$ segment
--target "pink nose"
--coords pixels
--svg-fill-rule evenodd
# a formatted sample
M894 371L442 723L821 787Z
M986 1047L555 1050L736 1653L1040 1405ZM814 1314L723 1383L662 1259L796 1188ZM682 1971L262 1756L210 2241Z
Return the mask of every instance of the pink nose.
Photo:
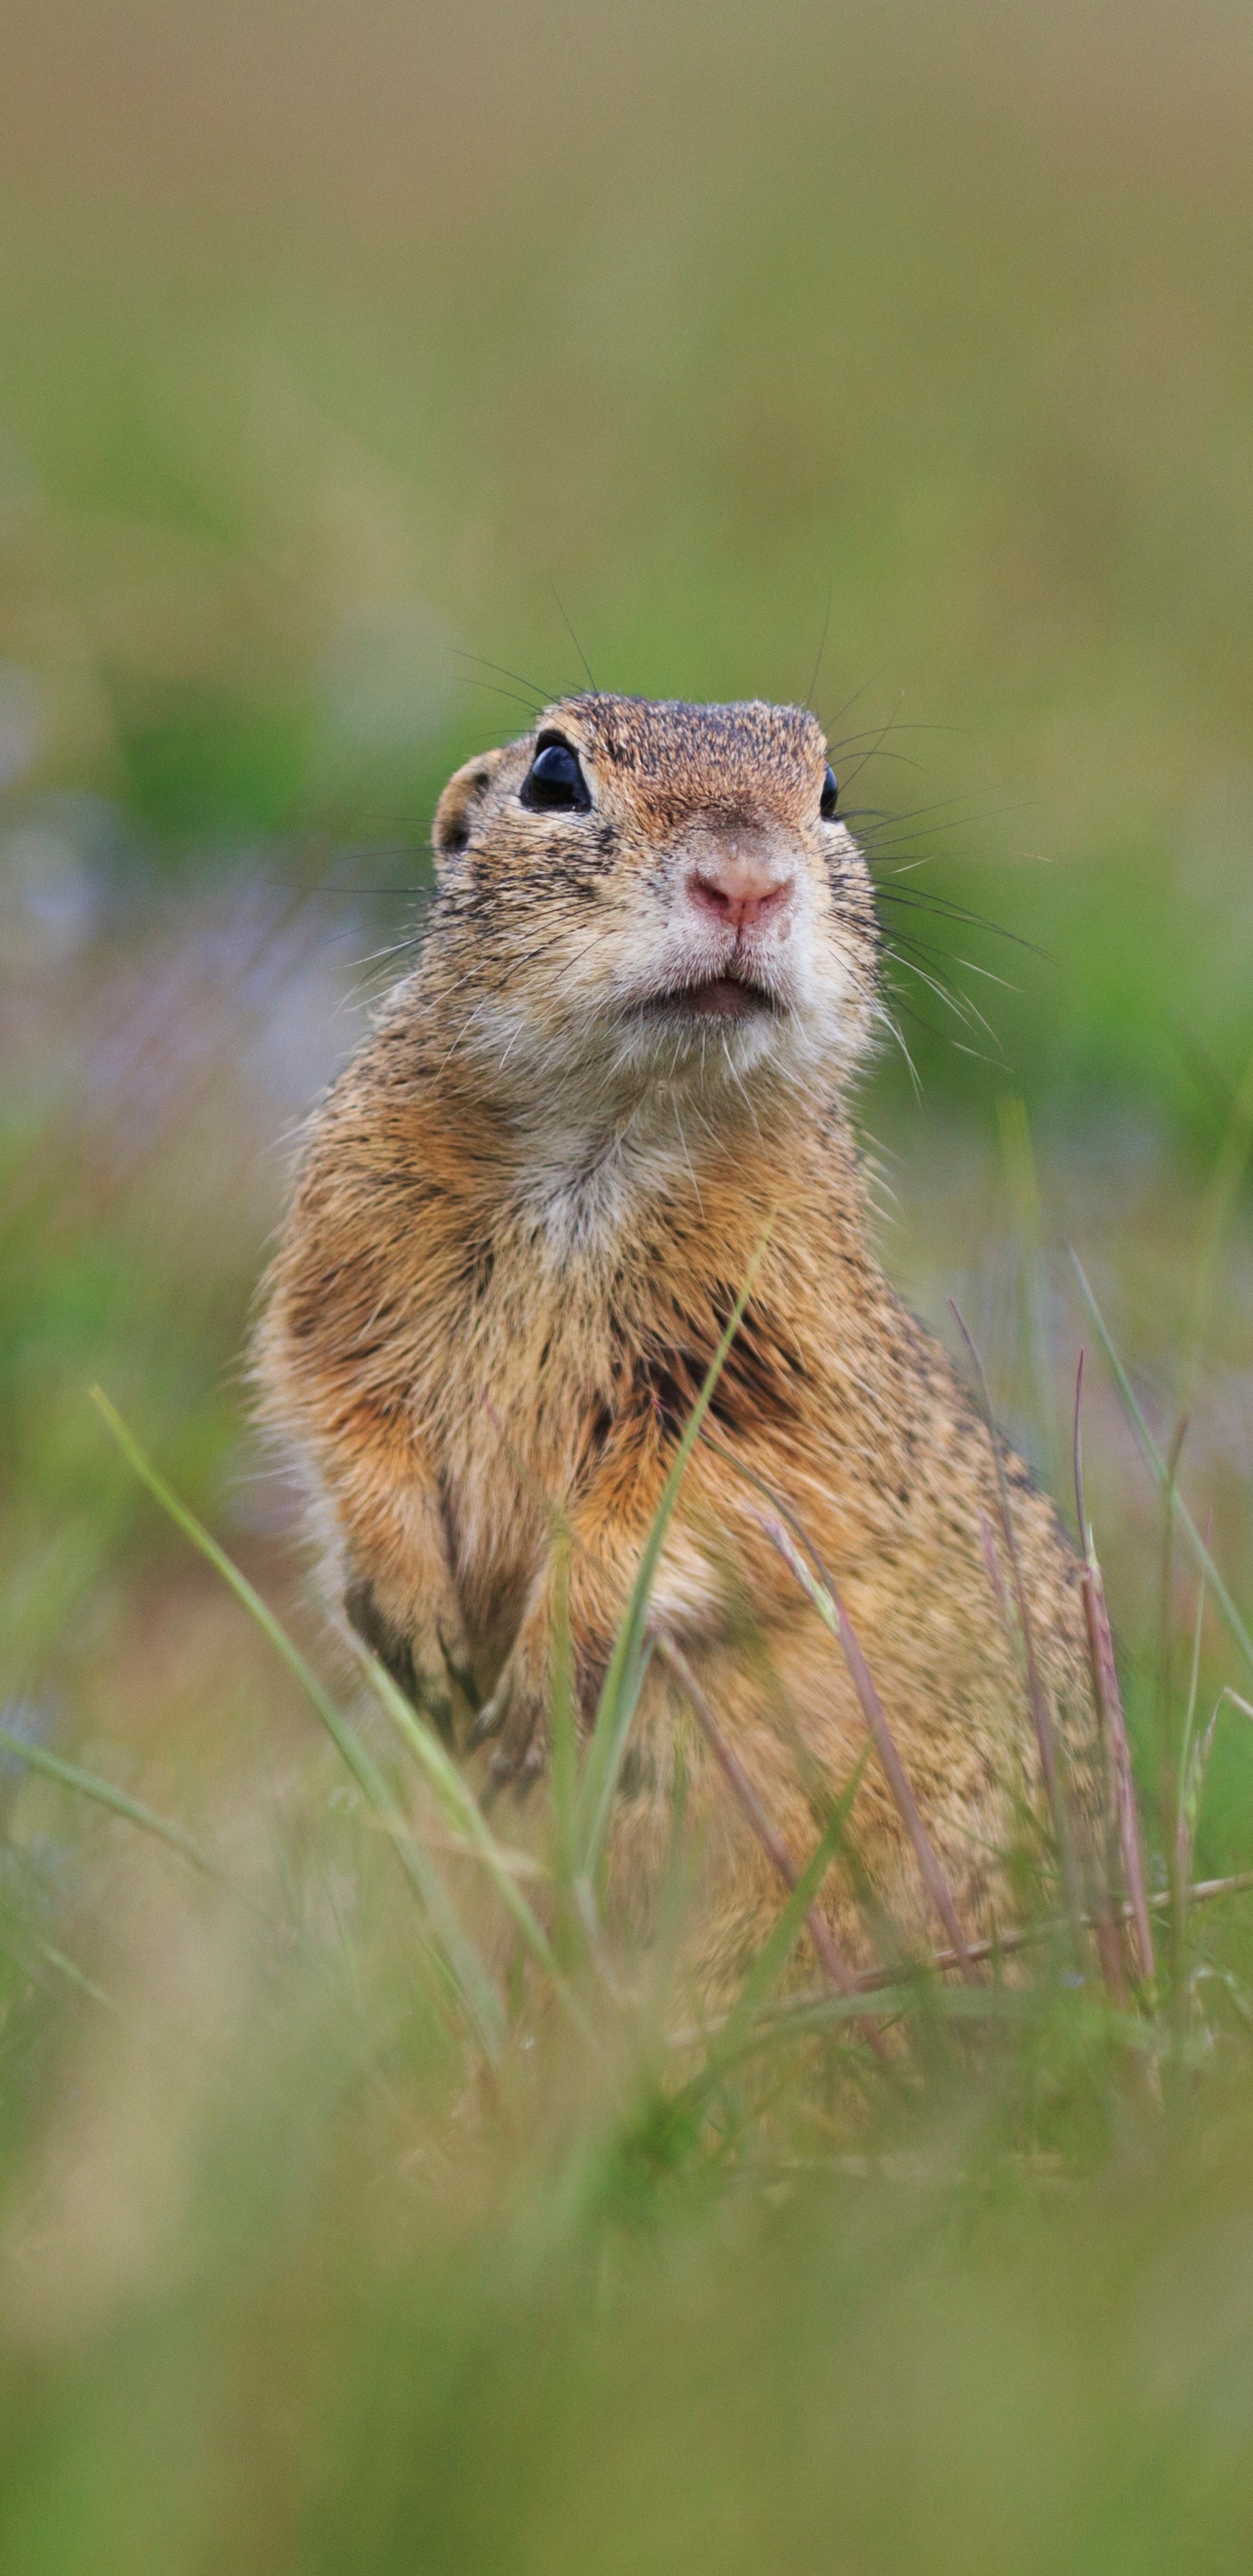
M688 893L695 907L707 917L737 931L766 919L780 917L787 909L793 890L793 876L763 857L743 855L731 850L704 855L688 879Z

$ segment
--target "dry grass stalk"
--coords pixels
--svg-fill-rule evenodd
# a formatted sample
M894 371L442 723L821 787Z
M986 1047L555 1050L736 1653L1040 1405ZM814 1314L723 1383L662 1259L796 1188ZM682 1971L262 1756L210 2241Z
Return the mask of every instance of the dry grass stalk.
M651 1630L654 1652L680 1683L702 1733L761 1846L789 1891L797 1885L798 1873L786 1845L767 1814L744 1767L724 1735L705 1692L680 1648L660 1629ZM860 1990L861 1981L845 1959L837 1941L815 1904L808 1908L805 1919L815 1953L825 1973L842 1994L849 1997ZM886 2044L876 2024L868 2021L858 2026L878 2056L887 2056Z
M780 1517L762 1512L755 1517L841 1644L860 1705L916 1856L922 1878L950 1941L957 1964L969 1981L974 1981L974 1970L949 1887L917 1806L872 1677L855 1634L829 1575L823 1568L821 1583L814 1578Z
M1090 1540L1082 1585L1097 1706L1107 1746L1112 1780L1120 1858L1129 1898L1129 1916L1134 1927L1140 1974L1146 1982L1154 1976L1155 1964L1131 1761L1102 1577Z
M993 1456L1002 1533L1010 1569L1025 1659L1027 1692L1045 1788L1065 1886L1068 1910L1077 1927L1083 1911L1073 1840L1058 1759L1052 1715L1039 1670L1034 1631L1013 1521L1001 1449L995 1426L984 1368L979 1352L955 1302L949 1303L975 1369L981 1408Z
M1131 1759L1102 1577L1086 1512L1082 1475L1081 1414L1083 1355L1081 1350L1076 1379L1074 1449L1076 1507L1085 1568L1081 1580L1096 1706L1107 1749L1121 1865L1142 1981L1151 1981L1156 1968Z
M1018 1954L1057 1938L1071 1929L1068 1919L1020 1927L969 1942L966 1955L977 1964ZM1204 1904L1226 1896L1253 1892L1253 1870L1192 1884L1187 1892L1190 1905ZM856 1991L867 1994L887 1990L905 1983L909 1970L890 1965L856 1972ZM920 1965L923 1973L950 1974L961 1965L954 1950L938 1950ZM1114 1923L1132 1925L1134 1916L1130 1899L1119 1899L1113 1909ZM1151 1909L1166 1912L1171 1902L1170 1892L1164 1889L1148 1898ZM1082 1917L1083 1928L1097 1931L1100 1922L1094 1910ZM798 2010L806 1998L793 1999Z

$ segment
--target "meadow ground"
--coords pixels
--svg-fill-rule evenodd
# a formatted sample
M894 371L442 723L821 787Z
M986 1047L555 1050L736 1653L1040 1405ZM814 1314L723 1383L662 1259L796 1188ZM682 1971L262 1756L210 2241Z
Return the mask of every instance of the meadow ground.
M635 2570L1134 2573L1245 2568L1253 2527L1253 1892L1181 1904L1180 1889L1253 1869L1253 1374L1251 1362L1253 490L1249 446L1253 66L1244 16L1223 6L1025 9L624 7L597 30L551 0L461 10L49 4L5 26L0 167L0 2565L30 2576ZM426 818L454 762L523 722L513 672L562 688L579 673L567 609L604 684L704 697L816 695L876 863L905 1057L884 1058L864 1094L889 1268L943 1333L955 1298L982 1351L999 1414L1066 1508L1078 1349L1084 1345L1087 1490L1134 1745L1155 1969L1119 2001L1064 1930L963 1994L893 1960L886 2072L838 2000L779 2010L783 1947L811 1992L798 1916L728 2030L693 2034L666 1956L608 1963L571 1888L596 1876L583 1807L557 1797L551 1871L511 1868L433 1759L324 1629L290 1541L290 1496L251 1438L240 1359L293 1130L420 914ZM282 1629L266 1629L117 1444L93 1384ZM1147 1459L1066 1248L1075 1248L1187 1521ZM1023 1915L1054 1922L1060 1896L1045 1853ZM504 1921L514 1966L495 1984L479 1963Z

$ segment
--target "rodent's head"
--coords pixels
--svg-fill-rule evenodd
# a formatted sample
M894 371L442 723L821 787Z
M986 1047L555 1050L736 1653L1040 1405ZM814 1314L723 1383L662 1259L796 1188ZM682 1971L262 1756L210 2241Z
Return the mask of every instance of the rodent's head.
M517 1089L578 1081L611 1097L648 1088L738 1086L767 1065L802 1082L847 1071L865 1047L875 1010L876 927L867 865L839 816L823 730L808 711L759 703L700 707L587 693L553 704L524 739L468 762L449 783L438 805L433 836L439 889L429 966L459 1024L452 1045Z

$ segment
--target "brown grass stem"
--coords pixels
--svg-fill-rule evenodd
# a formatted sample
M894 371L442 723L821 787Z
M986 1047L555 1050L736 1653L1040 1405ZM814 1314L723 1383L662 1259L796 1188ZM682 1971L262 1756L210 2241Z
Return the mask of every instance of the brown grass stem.
M1206 1602L1205 1578L1199 1580L1194 1618L1188 1694L1177 1762L1177 1780L1174 1881L1178 1894L1175 1924L1176 1956L1181 1958L1187 1911L1186 1891L1191 1877L1195 1831L1208 1747L1208 1737L1198 1746L1194 1738ZM1208 1549L1212 1540L1212 1511L1207 1520L1205 1542Z
M1073 1842L1058 1761L1052 1717L1039 1669L1032 1619L1015 1531L1001 1448L996 1428L982 1359L955 1301L949 1303L975 1370L981 1410L993 1456L999 1511L1024 1651L1028 1700L1038 1747L1042 1775L1063 1875L1068 1909L1077 1926L1083 1911Z
M974 1972L953 1899L905 1772L876 1687L857 1638L829 1574L823 1569L821 1582L811 1573L784 1523L777 1516L758 1513L758 1522L842 1647L857 1698L917 1860L920 1873L965 1976L973 1981Z
M796 1887L799 1874L785 1842L767 1813L742 1762L727 1741L705 1691L676 1642L655 1626L651 1632L655 1653L679 1682L706 1742L763 1850L789 1891ZM847 1997L859 1991L859 1978L845 1958L836 1939L815 1905L809 1907L804 1918L819 1963L837 1990ZM876 2025L868 2021L862 2025L866 2039L878 2055L887 2056L886 2044Z
M825 1619L848 1655L847 1637L853 1634L839 1600L831 1575L806 1528L794 1511L730 1449L706 1430L702 1437L770 1505L773 1521L755 1515L777 1549L780 1543L775 1527L788 1533L808 1553L828 1604L826 1608L812 1591L808 1570L786 1545L781 1552ZM853 1642L860 1673L879 1723L870 1723L871 1739L882 1754L884 1741L889 1748L888 1777L895 1792L898 1780L906 1801L900 1810L908 1827L908 1810L912 1812L935 1873L935 1885L929 1878L912 1828L911 1839L945 1929L958 1950L965 1944L953 1902L937 1858L929 1842L895 1746L882 1705L856 1638ZM850 1672L869 1723L869 1708L851 1663Z
M1069 1917L1033 1926L1015 1927L1001 1934L981 1938L967 1945L968 1956L977 1963L1014 1955L1064 1935L1070 1930ZM1253 1869L1224 1877L1195 1883L1188 1891L1189 1904L1202 1904L1253 1890ZM910 1971L900 1965L860 1970L855 1975L856 1992L871 1994L905 1984ZM960 1966L955 1951L941 1949L917 1964L914 1974L951 1974ZM1167 1912L1172 1901L1169 1890L1154 1891L1148 1902L1154 1911ZM1127 1898L1114 1903L1115 1921L1129 1924L1132 1920L1131 1901ZM789 1997L781 2009L800 2009L814 1999L813 1995ZM1090 1910L1082 1919L1082 1928L1096 1931L1098 1917Z
M1156 1971L1138 1811L1127 1733L1102 1575L1086 1510L1082 1470L1081 1415L1083 1356L1081 1351L1076 1380L1074 1446L1076 1506L1084 1565L1081 1583L1096 1708L1110 1768L1120 1860L1142 1981L1149 1982Z
M1121 1863L1128 1891L1142 1978L1148 1982L1156 1972L1131 1759L1102 1577L1093 1552L1081 1579L1097 1705L1109 1753Z
M1067 1934L1072 1929L1068 1917L979 1939L967 1945L969 1956L977 1963L1014 1955ZM1202 1904L1253 1890L1253 1869L1220 1878L1195 1883L1188 1891L1189 1904ZM908 1984L910 1968L898 1965L856 1972L855 1985L858 1994L891 1992ZM801 2015L825 1998L817 1989L792 1994L771 2008L771 2022L785 2021L790 2015ZM913 1975L951 1974L959 1965L955 1952L941 1949L914 1966ZM668 2045L677 2049L714 2036L726 2025L717 2022L703 2025L700 2031L678 2031L669 2035ZM1169 1890L1156 1891L1148 1900L1154 1911L1164 1912L1172 1902ZM1130 1922L1130 1900L1121 1900L1114 1909L1117 1922ZM1093 1913L1084 1918L1083 1928L1096 1931L1098 1921Z

